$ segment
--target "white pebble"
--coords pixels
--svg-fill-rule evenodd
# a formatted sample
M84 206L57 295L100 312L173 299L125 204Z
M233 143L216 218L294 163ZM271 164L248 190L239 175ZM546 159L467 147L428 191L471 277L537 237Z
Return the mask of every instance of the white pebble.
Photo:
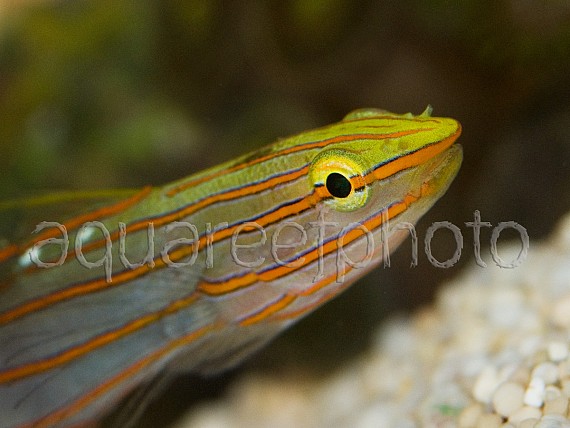
M544 401L547 402L558 398L562 396L562 391L557 387L553 385L548 385L545 390L545 397Z
M458 423L459 428L475 428L477 425L479 419L483 412L482 406L478 404L471 404L464 409L459 416Z
M567 414L568 406L568 398L560 396L560 397L545 402L544 409L544 414L562 415L563 416Z
M526 390L524 397L524 403L530 406L538 408L542 406L544 402L545 392L545 383L543 379L538 377L533 377L530 382Z
M559 373L558 366L551 362L545 362L536 366L532 371L531 378L539 378L543 380L546 385L554 384L558 381L559 377Z
M565 360L568 356L568 344L560 341L553 341L548 344L547 348L548 356L551 361L557 362Z
M570 423L565 417L558 415L545 415L533 428L570 428Z
M520 428L535 428L537 423L539 422L539 420L535 418L530 418L522 421L515 427Z
M368 406L364 409L358 411L351 420L352 426L359 428L374 428L380 426L392 426L395 424L394 417L395 410L392 406L379 403L376 405ZM399 420L398 423L403 428L410 428L410 421Z
M474 398L478 401L482 403L490 403L492 399L493 394L499 383L499 379L497 369L493 366L487 366L482 370L475 383L472 391Z
M499 415L495 414L482 414L478 421L477 428L497 428L501 427L502 423L502 419Z
M521 366L510 376L509 380L518 383L522 385L527 385L530 379L530 371L527 367Z
M564 395L570 397L570 378L566 378L561 381L561 389Z
M493 406L497 413L505 417L507 417L523 406L523 398L525 394L525 390L520 384L513 382L505 382L499 386L493 395L492 402Z
M518 426L522 422L528 419L534 419L538 420L542 417L542 412L538 408L529 406L524 406L511 415L508 420L511 423Z

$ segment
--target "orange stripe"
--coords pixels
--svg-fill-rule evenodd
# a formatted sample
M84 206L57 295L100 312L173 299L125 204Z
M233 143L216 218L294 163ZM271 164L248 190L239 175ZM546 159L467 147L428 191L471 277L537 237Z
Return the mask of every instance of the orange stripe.
M140 329L166 315L189 305L196 300L197 295L192 295L182 300L174 302L162 311L147 315L131 322L119 329L106 333L80 345L72 348L54 357L8 370L0 373L0 383L4 383L45 371L66 363L70 361L135 331ZM0 315L0 323L8 322L27 313L40 309L56 302L111 286L102 278L94 281L49 295L42 299L30 302ZM296 298L293 296L276 303L242 325L247 325L258 322L292 302ZM116 283L131 279L142 273L151 270L144 265L136 269L120 273L115 279ZM172 252L171 258L179 259L192 251L187 248ZM224 229L217 240L231 234L236 227ZM282 208L286 216L291 210L291 206L286 206ZM264 217L271 221L275 216L275 212ZM204 245L206 241L205 237L200 240L200 248ZM164 264L163 260L158 258L157 263ZM245 280L249 280L246 275ZM275 305L275 309L271 309Z
M306 306L296 310L276 315L273 319L280 321L295 319L297 319L321 306L323 304L330 299L331 299L337 295L337 293L326 293L323 297L316 301Z
M275 316L274 318L279 320L294 319L307 313L312 311L326 302L337 296L339 293L352 284L352 282L347 282L333 292L324 294L320 299L302 308ZM309 296L324 288L334 282L338 278L338 273L333 274L328 276L317 282L312 286L302 291L298 296ZM353 269L353 265L346 265L342 275L345 275Z
M301 151L325 147L330 144L359 140L360 139L384 139L395 138L403 136L411 135L424 130L411 130L395 132L390 134L355 134L343 135L319 141L296 146L266 155L252 160L248 162L242 163L226 169L217 171L203 177L197 178L181 184L167 192L167 196L172 196L188 188L192 187L219 176L234 172L277 157ZM371 118L366 118L358 120L368 120Z
M352 284L352 281L341 284L343 285L333 292L326 293L316 301L306 306L299 309L274 316L274 319L279 320L296 319L303 315L308 313L332 299ZM299 293L299 296L309 296L324 288L334 282L338 276L338 272L324 278L308 288ZM350 265L346 265L342 275L345 275L354 268ZM391 217L388 217L389 220L398 215L398 212Z
M228 174L252 165L280 156L304 150L324 147L330 144L365 139L374 139L381 140L415 134L424 130L410 130L397 132L390 134L354 134L335 137L318 142L297 146L255 159L247 163L237 165L232 168L217 172L201 178L192 180L166 192L167 196L173 196L181 191L222 175ZM307 173L309 165L300 170L284 175L276 177L267 181L239 188L231 192L217 194L190 205L182 210L151 219L157 227L190 215L215 203L249 195L292 181ZM127 233L144 229L148 224L149 219L145 219L127 226ZM84 246L84 251L88 252L105 245L105 240L101 239ZM119 236L119 231L113 231L110 238L113 243ZM68 254L68 259L75 257L74 252Z
M118 213L125 210L138 202L148 195L152 190L152 186L145 186L142 190L131 197L116 204L100 208L88 213L76 217L69 220L63 224L66 228L69 231L79 227L84 223L98 219L104 218ZM58 231L51 229L53 230L47 230L35 236L26 247L26 248L32 245L39 240L43 240L60 235Z
M366 177L368 182L385 178L405 169L421 164L440 153L453 144L453 143L462 130L460 128L456 133L436 144L432 145L406 156L401 157L370 172ZM216 295L225 294L250 285L258 281L271 281L291 273L291 267L281 265L273 269L260 274L253 272L241 277L237 277L221 283L210 283L203 281L198 285L198 289L203 292L210 295ZM394 205L388 209L388 215L391 219L406 209L412 203L419 198L408 194L401 203ZM305 267L319 257L316 249L305 255L305 262L297 268ZM323 251L328 250L327 254L336 250L336 239L324 245ZM349 243L360 235L358 231L354 230L348 233L354 237L348 241ZM365 222L365 225L376 223L374 218ZM381 225L381 221L371 228ZM396 164L396 168L392 168L392 164ZM409 161L406 157L410 157Z
M76 217L66 221L63 225L68 231L73 230L86 222L107 217L125 210L138 202L148 195L152 190L152 186L146 186L139 192L129 198L119 202L113 205L102 207L93 211ZM11 257L17 254L22 253L35 244L40 241L58 236L60 233L59 229L50 228L34 236L34 238L19 246L13 245L4 249L0 250L0 263Z
M0 372L0 384L10 382L46 371L67 363L99 348L145 327L163 317L169 315L189 306L196 301L198 297L198 293L195 293L182 299L176 301L159 311L145 315L126 324L119 328L99 335L79 345L68 348L64 351L52 357L6 370Z
M23 426L20 428L48 428L58 423L62 422L76 414L99 398L118 386L125 381L169 353L182 346L187 345L197 340L209 332L222 327L221 323L206 326L173 341L164 347L143 358L137 362L84 395L75 400L73 403L37 420Z
M18 254L20 250L20 246L13 244L1 249L0 250L0 262L2 262Z
M254 324L259 322L290 305L290 304L298 297L292 294L285 294L279 299L268 306L257 312L241 320L239 324L242 326L246 326Z
M306 306L296 310L276 315L274 319L279 320L296 319L303 315L312 311L335 297L351 285L353 281L342 283L339 288L332 292L326 293L316 301ZM338 276L338 272L328 276L319 281L312 286L299 293L298 296L309 296L324 288L334 282ZM353 269L353 265L346 265L342 275L345 275Z
M182 210L167 214L163 216L154 218L149 218L135 222L127 226L126 233L132 233L148 227L148 223L152 221L155 227L159 227L165 224L175 221L192 214L199 210L204 209L213 204L219 202L226 201L254 194L274 187L280 184L284 184L297 179L307 173L308 166L300 170L288 174L273 178L264 182L236 189L234 191L213 195L188 206ZM84 254L106 245L105 239L100 239L87 244L82 247ZM110 233L110 238L111 242L115 242L119 237L119 230ZM69 252L66 261L71 260L77 256L74 252ZM35 265L28 268L27 273L38 268Z
M388 163L381 166L370 172L364 177L367 184L377 180L381 180L393 175L405 169L420 165L424 163L429 159L434 157L448 148L454 143L461 132L461 126L455 133L437 143L425 147L411 154L400 157Z
M325 287L329 285L338 277L338 273L328 276L317 282L312 286L302 291L299 295L304 296L308 296L313 294ZM346 265L346 270L342 273L345 274L353 269L351 265Z
M321 298L307 306L294 311L289 312L277 315L273 318L277 320L296 319L322 305L335 297L346 288L352 284L352 282L347 282L333 292L324 294ZM321 280L311 287L304 290L298 296L308 296L331 284L338 277L338 272ZM429 193L430 189L428 185L424 185L422 188L422 196ZM347 265L342 273L345 275L353 269L353 266ZM394 217L389 217L390 219Z
M100 278L63 289L35 300L30 301L0 314L0 324L4 324L58 302L119 285L125 282L133 280L155 269L167 266L161 257L155 258L155 266L151 269L146 264L131 270L126 270L116 274L113 277L113 282L108 283L105 278ZM309 207L314 197L312 193L305 198L295 204L292 204L258 219L258 224L265 226L272 221L277 221L286 216L293 214ZM171 252L170 257L171 261L179 260L191 254L193 250L193 246L180 248ZM215 243L232 235L239 226L238 225L215 232L212 243ZM207 244L208 237L206 236L201 238L198 247L200 251Z
M326 293L320 298L316 301L302 308L292 311L276 315L273 319L281 321L291 319L296 319L303 315L307 314L335 297L346 288L350 286L352 282L343 284L343 286L333 292ZM336 273L319 282L319 286L318 289L322 288L331 283L333 283L337 275ZM348 266L344 272L345 274L351 270L352 270L352 266ZM307 294L303 292L299 295Z
M114 275L112 283L108 283L104 277L63 289L35 300L30 301L0 314L0 324L4 324L58 302L82 295L102 290L110 287L117 286L127 281L131 281L151 271L147 264L131 270L126 270ZM315 204L318 199L316 194L312 193L295 204L287 206L268 214L257 221L262 227L279 220L286 216L297 213ZM252 273L253 279L248 276L238 278L232 282L227 290L224 284L207 285L199 286L200 291L210 295L221 294L232 291L238 288L247 286L254 282L256 273ZM238 225L214 232L212 244L230 236L241 225ZM193 246L180 248L171 252L170 261L180 260L193 252ZM162 258L156 257L154 270L166 266ZM202 237L198 246L199 251L206 245L208 237Z
M121 272L113 278L117 281L112 283L107 283L105 278L99 278L95 280L81 284L74 285L74 286L45 296L37 300L30 301L0 314L0 324L7 323L27 314L46 307L51 304L85 294L91 293L109 287L134 279L143 273L151 270L146 264L136 269ZM164 264L162 259L156 259L156 265Z
M249 195L295 180L305 174L308 170L308 166L302 169L283 176L275 177L265 182L239 188L231 192L217 194L190 205L182 210L159 217L139 221L127 226L127 234L138 231L147 227L150 219L157 227L190 215L215 203ZM193 180L167 192L167 196L172 196L180 191L221 175L236 171L244 168L282 155L286 155L298 151L324 147L331 144L364 139L375 139L379 140L415 134L424 130L408 130L387 134L354 134L334 137L326 140L294 147L255 159L247 163L212 174L208 176ZM91 242L83 247L84 252L89 252L106 244L105 239ZM119 237L119 231L115 231L110 234L110 242L115 242ZM47 237L40 236L35 238L26 248ZM70 252L66 260L72 260L76 256L74 252ZM35 265L30 267L25 271L28 273L37 269ZM52 236L57 236L57 231L53 230Z
M111 286L115 286L143 275L151 271L146 264L133 270L121 272L115 276L113 283L108 283L102 278L53 293L37 300L31 301L20 306L0 314L0 324L7 322L60 301L84 294L100 290ZM268 214L257 221L260 226L266 226L287 216L293 215L318 203L325 194L313 192L300 201ZM258 274L251 273L246 276L237 278L221 283L208 283L204 281L198 285L199 290L209 295L216 295L225 294L250 285L258 280ZM214 243L231 236L239 225L224 229L214 233ZM291 268L281 266L275 269L275 274L271 271L265 272L261 280L270 280L285 275L284 271ZM192 253L192 247L173 251L170 256L171 261L179 260ZM441 151L453 143L453 139L460 133L460 129L454 135L435 145ZM155 258L155 269L166 266L161 258ZM207 237L203 237L199 244L199 251L206 245ZM416 158L425 158L416 154L424 151L420 150L408 156L416 155ZM391 164L386 164L376 170L380 170ZM401 166L408 165L408 163L402 163ZM312 261L316 258L313 254ZM392 162L398 162L400 158ZM366 176L371 175L374 171Z
M273 269L262 272L250 272L242 276L232 278L223 282L209 282L205 280L201 281L198 285L198 290L206 294L213 296L221 295L229 293L239 289L247 287L259 281L269 282L283 277L288 275L294 271L307 266L319 258L319 248L317 247L308 253L303 255L304 262L293 270L291 267L279 265ZM391 219L406 210L409 205L419 199L423 194L420 196L407 195L402 202L395 204L388 208L388 219ZM378 215L362 224L367 228L370 232L382 224L382 216ZM353 229L344 236L344 245L348 244L362 236L360 229ZM337 247L337 240L335 239L324 244L322 248L323 256L336 251Z

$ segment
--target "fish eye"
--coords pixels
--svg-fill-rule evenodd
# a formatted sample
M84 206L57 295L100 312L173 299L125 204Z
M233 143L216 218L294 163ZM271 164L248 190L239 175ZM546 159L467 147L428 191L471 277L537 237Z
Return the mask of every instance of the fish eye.
M358 154L343 149L328 149L317 154L311 163L308 176L308 183L314 190L316 195L322 202L335 210L345 212L353 211L362 207L366 204L370 193L370 186L366 183L365 176L367 169L363 160Z
M329 192L333 197L340 198L345 198L349 196L352 190L352 185L349 179L343 175L334 171L333 173L329 174L326 180L326 187Z

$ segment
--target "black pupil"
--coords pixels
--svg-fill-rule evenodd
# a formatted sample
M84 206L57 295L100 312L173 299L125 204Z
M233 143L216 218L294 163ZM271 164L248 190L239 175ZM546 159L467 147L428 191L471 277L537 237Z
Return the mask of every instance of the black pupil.
M352 189L351 183L346 177L341 174L337 173L332 173L327 177L326 184L327 189L331 195L337 198L346 198L350 193Z

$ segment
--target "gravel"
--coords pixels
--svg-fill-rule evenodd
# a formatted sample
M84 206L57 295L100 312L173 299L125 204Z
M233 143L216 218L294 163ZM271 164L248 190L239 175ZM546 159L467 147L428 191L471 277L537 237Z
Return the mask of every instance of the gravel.
M325 379L312 380L302 376L281 379L252 374L233 387L223 400L206 404L193 410L178 424L178 428L237 427L394 427L398 428L431 427L488 428L499 427L570 428L569 409L570 383L570 214L546 243L531 243L528 256L519 267L512 269L473 266L442 288L434 306L417 312L410 317L393 319L378 331L374 344L365 355ZM520 243L499 248L502 258L515 257L520 250Z

